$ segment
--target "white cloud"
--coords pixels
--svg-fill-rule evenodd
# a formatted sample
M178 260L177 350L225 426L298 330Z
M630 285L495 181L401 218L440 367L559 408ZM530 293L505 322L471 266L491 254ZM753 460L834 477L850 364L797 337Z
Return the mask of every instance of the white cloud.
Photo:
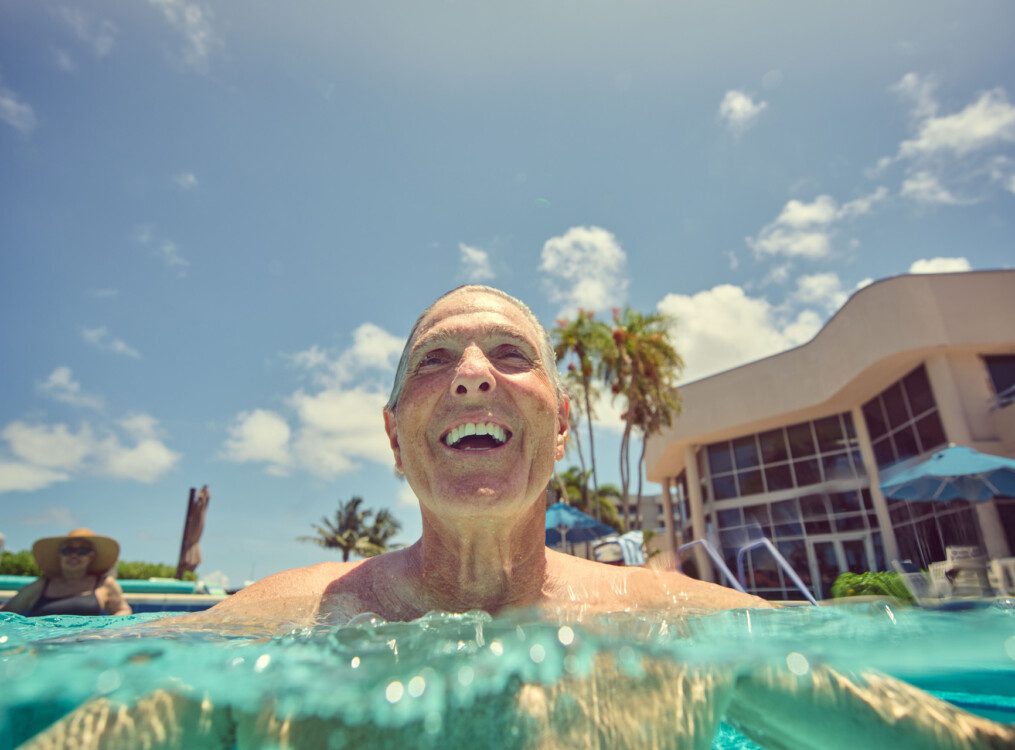
M222 44L212 27L212 12L198 4L184 0L149 0L149 2L160 10L164 18L185 40L185 45L181 53L182 61L194 70L202 71L206 69L208 60L214 49Z
M935 95L937 85L935 79L928 77L922 78L911 71L890 88L913 103L911 113L915 120L923 120L933 117L938 112L938 105Z
M627 282L625 271L626 255L613 234L599 227L573 227L564 234L547 240L542 250L540 270L548 276L549 293L552 301L564 304L560 314L571 315L578 308L593 310L604 310L622 304L626 296Z
M481 282L495 278L487 252L478 248L459 242L462 266L465 278L471 282Z
M347 384L372 372L388 373L394 371L406 341L367 321L353 332L353 345L340 353L331 352L315 344L305 350L285 356L293 366L315 374L317 383L328 386Z
M408 482L404 481L401 484L397 497L397 501L398 505L411 508L418 508L418 500Z
M766 102L762 101L756 103L749 95L737 90L729 90L725 95L720 105L718 115L720 120L735 134L741 134L754 124L758 117L768 106Z
M73 378L73 374L70 368L65 366L59 366L52 371L46 380L37 385L38 390L56 400L75 406L99 410L104 406L101 398L84 392L81 387L80 383Z
M53 61L57 68L68 73L73 73L77 68L76 64L70 54L62 49L52 48Z
M70 477L66 473L21 462L12 462L0 460L0 493L18 491L30 492L49 486L58 482L67 481Z
M16 93L0 84L0 120L25 134L29 133L35 128L36 118L33 108L28 104L20 100Z
M156 254L162 259L166 266L177 271L178 275L182 277L186 275L186 272L190 265L190 261L180 255L177 246L173 241L167 239L162 241L157 249Z
M912 158L944 152L961 156L996 144L1015 141L1015 107L1010 104L1003 89L997 88L981 94L977 100L955 114L928 118L922 121L916 138L905 141L900 145L899 157Z
M133 480L150 483L160 478L178 462L179 455L167 447L158 436L158 422L150 415L140 413L128 415L115 424L104 426L99 433L87 422L74 431L64 424L31 424L19 421L8 423L0 432L0 437L7 445L0 454L0 492L36 490L80 476L94 476Z
M314 374L317 391L298 389L285 399L288 415L263 409L257 409L237 415L222 452L223 459L241 463L262 463L269 474L280 475L302 470L327 479L355 470L364 461L390 465L393 459L383 427L382 412L387 393L404 341L371 323L364 323L354 331L352 344L342 352L331 352L316 345L288 357L293 364Z
M110 437L101 445L102 460L99 471L102 475L120 479L128 479L145 483L152 483L160 478L176 464L180 456L156 438L146 438L138 440L134 445L125 446L115 437Z
M155 255L169 268L176 271L180 278L185 277L191 262L181 255L175 242L168 238L156 236L154 229L150 226L140 226L135 229L134 238L140 245L152 248Z
M837 274L829 272L802 276L797 279L797 286L792 296L794 301L807 305L820 305L829 313L834 312L844 304L848 297Z
M284 418L272 411L257 409L250 412L240 412L228 430L229 435L223 450L223 457L227 460L238 463L261 462L268 464L268 473L278 476L287 475L290 464L289 443L291 434L289 427Z
M882 171L894 163L903 163L904 177L900 192L902 196L926 204L955 205L976 203L984 199L988 191L1004 184L1005 179L999 179L998 164L1007 162L1007 156L997 156L996 151L1015 142L1015 107L1008 100L1005 90L999 87L981 93L960 111L940 115L940 107L935 97L935 82L931 79L909 72L891 89L910 102L915 133L912 137L902 141L895 156L881 158L874 172Z
M289 404L296 412L300 426L294 445L296 459L302 467L319 476L333 477L358 467L358 460L363 459L382 464L390 464L393 460L387 437L383 427L382 410L388 396L380 391L357 387L348 390L330 388L315 394L307 394L299 390L290 397Z
M955 205L966 202L956 196L941 184L937 177L927 170L916 172L904 180L900 192L902 196L910 198L919 202L937 204Z
M114 45L117 28L113 23L107 20L98 20L93 22L91 18L79 9L66 6L62 6L57 10L57 14L74 33L77 38L89 46L97 57L103 57L108 55Z
M116 297L118 294L118 290L114 288L91 288L86 291L86 295L95 299L108 299Z
M64 423L51 426L40 424L32 425L19 421L8 423L0 432L0 436L8 443L10 452L18 459L37 468L47 470L72 471L79 469L94 446L95 440L91 430L87 425L82 426L75 434Z
M657 306L659 311L675 319L673 339L686 364L683 380L692 380L749 362L801 344L813 337L821 327L821 317L812 310L803 310L794 316L774 306L763 298L749 297L741 287L725 284L691 295L669 294Z
M181 172L174 175L172 179L173 183L181 190L186 191L194 189L198 186L198 180L195 174L191 172Z
M794 199L787 202L776 219L761 229L756 237L749 237L745 240L758 257L769 256L815 259L830 256L832 249L832 239L837 225L846 220L869 213L873 206L887 197L887 188L879 187L873 193L839 205L830 195L820 195L810 203Z
M116 337L110 335L106 327L101 326L96 328L83 328L82 335L85 341L90 344L101 350L108 351L120 355L136 359L140 358L139 352L122 340Z
M971 270L971 266L968 260L964 257L936 257L934 258L914 260L909 269L909 273L915 274L938 273L963 272Z

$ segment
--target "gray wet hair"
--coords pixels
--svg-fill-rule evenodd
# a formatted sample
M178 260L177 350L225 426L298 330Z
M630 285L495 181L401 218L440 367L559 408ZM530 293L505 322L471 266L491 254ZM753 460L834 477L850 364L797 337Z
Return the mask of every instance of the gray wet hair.
M485 293L496 296L508 302L518 309L533 327L537 334L540 363L554 388L558 403L565 397L566 391L556 365L554 350L548 333L529 307L522 301L499 289L485 285L467 284L453 289L440 296L423 311L415 322L404 347L398 365L392 390L385 408L387 411L394 412L403 391L408 372L408 366L412 348L422 322L438 303L451 296L462 292Z

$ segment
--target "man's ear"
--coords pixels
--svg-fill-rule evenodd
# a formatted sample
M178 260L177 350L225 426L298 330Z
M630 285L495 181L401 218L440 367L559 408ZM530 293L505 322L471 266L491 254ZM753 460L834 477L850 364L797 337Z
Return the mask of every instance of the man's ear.
M558 407L558 431L556 439L555 460L558 461L564 458L569 434L569 419L570 403L568 397L565 395L561 397Z
M385 428L394 457L395 463L395 468L399 473L403 472L400 450L397 434L396 418L392 412L385 408L383 412L385 425Z

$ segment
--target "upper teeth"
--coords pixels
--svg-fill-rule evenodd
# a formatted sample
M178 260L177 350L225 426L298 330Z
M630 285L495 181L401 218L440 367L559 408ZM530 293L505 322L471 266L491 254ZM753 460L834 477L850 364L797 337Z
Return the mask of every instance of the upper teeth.
M472 423L470 422L459 426L451 430L445 439L447 446L454 446L463 438L470 435L488 435L492 437L499 443L504 443L506 440L506 434L503 428L493 423Z

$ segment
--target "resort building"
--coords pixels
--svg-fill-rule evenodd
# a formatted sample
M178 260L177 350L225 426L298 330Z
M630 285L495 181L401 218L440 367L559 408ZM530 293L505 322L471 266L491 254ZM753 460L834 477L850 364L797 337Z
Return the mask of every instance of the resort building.
M646 459L647 479L660 483L675 507L670 532L674 544L707 539L735 572L738 549L762 535L770 539L819 599L826 597L840 571L888 570L893 559L909 559L922 566L945 558L946 545L977 545L991 558L1008 557L1015 548L1015 499L980 502L905 502L885 499L879 487L897 471L912 466L952 442L983 452L1015 457L1015 270L896 276L876 282L854 293L812 340L794 349L683 385L683 410L673 427L650 439ZM793 599L801 596L767 550L757 548L743 557L747 590L770 599ZM685 571L708 580L719 580L701 545L681 562Z

